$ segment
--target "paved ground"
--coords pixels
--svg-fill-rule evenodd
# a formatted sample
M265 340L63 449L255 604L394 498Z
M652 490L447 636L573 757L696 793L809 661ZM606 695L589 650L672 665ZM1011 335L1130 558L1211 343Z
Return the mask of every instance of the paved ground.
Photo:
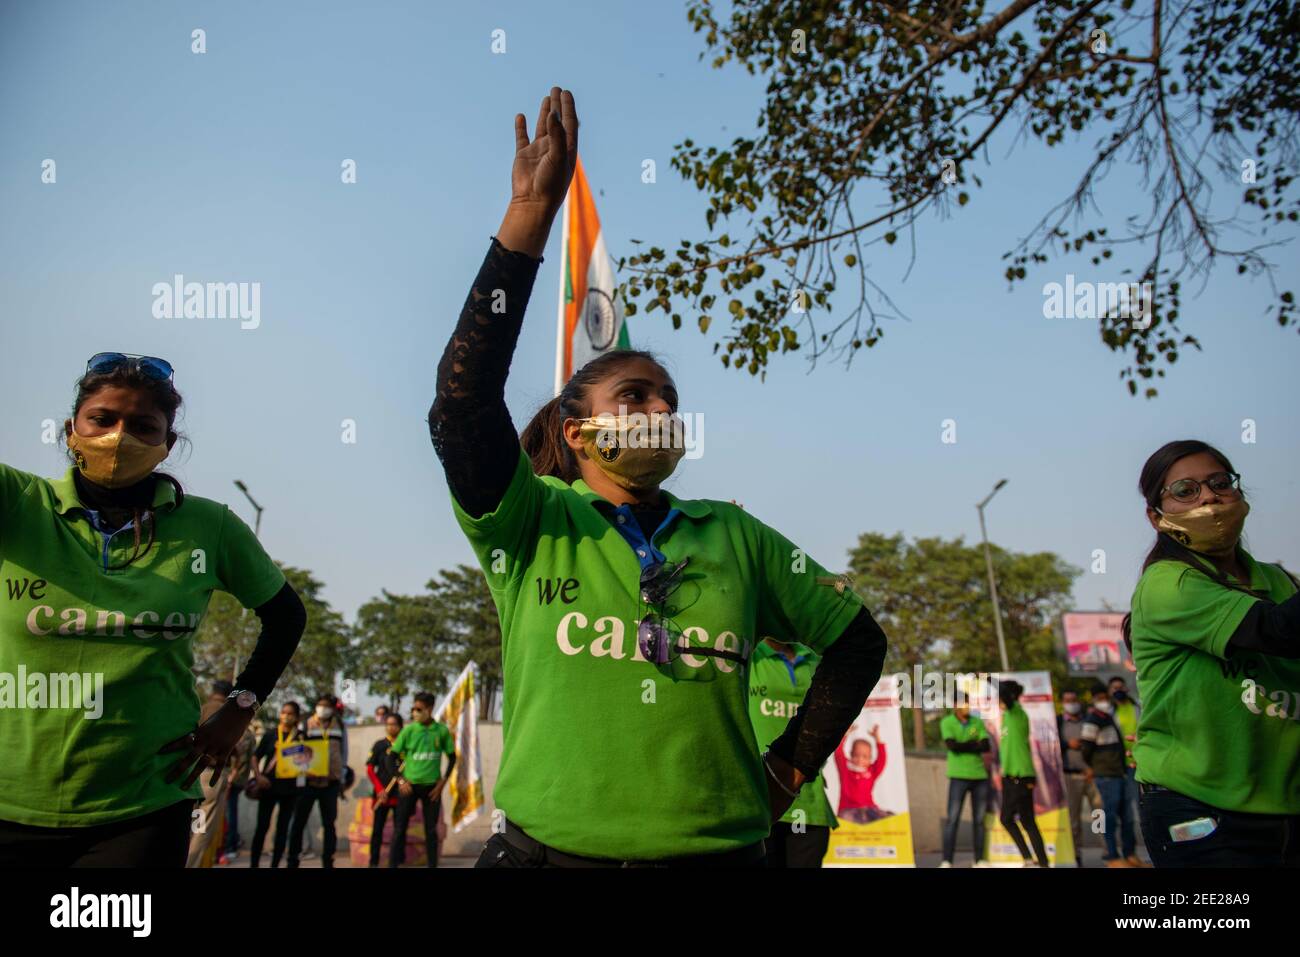
M1102 849L1088 847L1083 850L1083 864L1085 868L1100 868L1105 867L1102 857ZM919 867L926 867L937 868L941 861L941 853L919 853L917 862ZM970 851L962 852L958 850L953 863L954 868L971 867L973 856ZM1137 856L1144 861L1149 860L1144 853L1143 849L1139 847Z
M439 862L442 867L458 868L459 867L468 868L473 866L475 858L469 857L443 857ZM320 859L317 854L313 853L302 858L300 867L320 869ZM335 866L339 868L350 868L354 867L346 851L335 854ZM223 866L237 868L249 868L249 857L246 851L242 851L233 863ZM269 867L270 861L270 853L264 851L261 862L261 867Z
M1085 848L1083 856L1085 868L1099 868L1104 867L1101 857L1103 852L1098 848ZM440 866L454 868L468 868L473 866L475 858L469 857L445 857L440 860ZM941 860L940 853L923 853L918 856L918 866L924 868L937 868ZM969 851L963 852L958 851L954 861L954 868L970 868L972 861L972 855ZM305 868L320 868L320 861L317 855L313 854L302 860L301 866ZM352 864L346 853L336 854L335 865L341 868L351 868ZM247 868L249 864L248 854L244 852L228 867ZM264 867L269 865L269 854L264 853L262 863ZM1147 859L1139 847L1139 858Z

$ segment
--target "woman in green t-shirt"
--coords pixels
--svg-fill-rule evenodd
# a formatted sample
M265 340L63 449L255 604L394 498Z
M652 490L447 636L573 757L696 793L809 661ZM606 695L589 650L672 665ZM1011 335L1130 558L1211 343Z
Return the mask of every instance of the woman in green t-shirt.
M0 572L7 600L0 607L0 867L184 866L191 834L197 777L210 767L213 784L290 658L306 623L302 603L246 525L220 503L184 494L177 480L156 471L179 438L173 426L181 402L170 363L154 358L102 352L89 360L64 431L72 464L64 478L49 480L0 464ZM264 629L226 704L201 723L191 645L214 589L226 590L259 615Z
M1240 538L1249 506L1240 488L1240 478L1225 455L1200 440L1168 442L1146 461L1138 481L1157 540L1147 557L1123 628L1137 671L1137 682L1143 706L1133 753L1140 793L1140 819L1147 850L1156 866L1300 866L1300 594L1293 579L1281 566L1258 563L1245 549Z
M1037 785L1035 768L1032 755L1031 724L1027 713L1019 701L1024 689L1018 682L1007 678L998 684L999 706L1001 710L1001 733L998 758L1000 767L1001 805L1000 820L1021 853L1025 867L1049 867L1050 863L1036 818L1034 791ZM1030 844L1035 855L1031 857Z
M516 115L511 200L439 365L437 395L429 414L430 436L446 473L455 516L478 556L498 611L502 634L503 752L493 800L506 817L504 831L488 840L478 866L615 866L647 863L762 866L765 838L806 780L813 780L880 676L885 637L843 577L831 576L785 538L727 500L680 500L661 488L685 452L675 382L649 353L617 348L583 364L518 437L504 400L505 381L542 251L577 165L577 118L572 94L557 87L544 99L531 143L523 115ZM763 635L803 644L823 657L800 710L760 758L747 710L749 655ZM612 314L598 293L587 294L588 273L584 265L569 275L572 300L582 304L583 341L604 339ZM574 247L596 238L593 213L583 195L576 195Z

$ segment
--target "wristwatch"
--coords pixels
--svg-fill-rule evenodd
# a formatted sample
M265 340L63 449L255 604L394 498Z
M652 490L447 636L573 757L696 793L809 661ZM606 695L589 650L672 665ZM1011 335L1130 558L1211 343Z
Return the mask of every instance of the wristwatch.
M251 710L256 709L258 702L257 696L253 691L236 689L232 691L228 697L228 700L233 702L243 709Z

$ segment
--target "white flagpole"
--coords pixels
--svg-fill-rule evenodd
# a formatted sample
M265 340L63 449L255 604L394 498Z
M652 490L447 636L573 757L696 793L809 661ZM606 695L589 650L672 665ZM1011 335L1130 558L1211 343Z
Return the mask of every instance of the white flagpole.
M568 268L568 236L569 232L568 215L568 200L567 195L560 213L562 224L559 262L560 266L557 317L557 339L554 394L558 396L565 385L564 366L565 312L566 277Z

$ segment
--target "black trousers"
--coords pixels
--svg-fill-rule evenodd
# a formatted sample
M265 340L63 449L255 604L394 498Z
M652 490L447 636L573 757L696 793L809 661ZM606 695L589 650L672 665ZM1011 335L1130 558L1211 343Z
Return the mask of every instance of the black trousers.
M370 843L369 867L374 868L379 867L382 845L383 831L391 806L385 801L373 810L372 835Z
M298 868L303 836L313 804L319 803L323 830L323 843L321 855L321 868L332 868L337 839L335 825L340 787L339 782L332 782L324 787L303 786L296 796L288 853L287 867Z
M1225 811L1178 792L1157 785L1139 784L1140 821L1145 845L1155 867L1275 867L1300 868L1300 815L1270 815ZM1203 836L1176 841L1169 828L1207 817L1213 824L1213 831Z
M792 824L779 821L773 825L769 838L765 841L766 851L766 866L770 868L820 868L829 844L830 828L826 826L804 825L801 833L795 832Z
M276 821L271 868L278 867L285 851L290 827L298 794L294 792L285 791L278 793L273 791L259 798L256 828L251 847L250 867L259 867L266 836L269 830L272 814L276 812Z
M1033 845L1034 852L1041 866L1048 867L1049 863L1043 840L1035 819L1032 789L1036 780L1031 777L1010 777L1003 775L1002 780L1002 802L1000 819L1025 860L1031 860L1030 851L1020 831L1022 826ZM1019 818L1020 828L1015 822Z
M417 800L420 804L424 823L427 867L437 867L437 844L436 829L440 808L440 800L431 800L430 795L436 784L411 784L412 792L409 796L399 793L395 816L389 867L398 868L405 860L406 834Z
M154 812L122 821L88 827L50 828L0 821L0 869L19 868L184 868L187 861L194 801L187 799Z

